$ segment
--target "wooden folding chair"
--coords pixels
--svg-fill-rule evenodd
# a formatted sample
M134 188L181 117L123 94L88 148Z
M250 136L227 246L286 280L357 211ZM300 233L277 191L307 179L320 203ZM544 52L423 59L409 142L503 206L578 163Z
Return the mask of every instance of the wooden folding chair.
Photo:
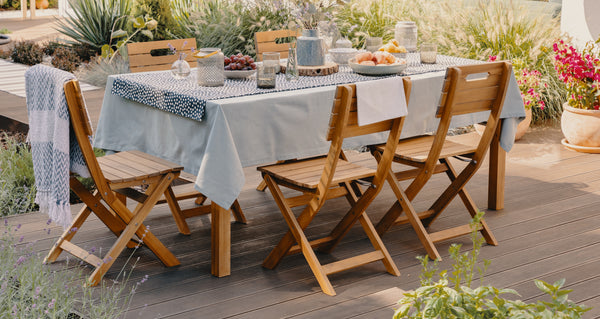
M263 266L272 270L286 255L302 252L321 288L327 295L336 295L327 275L381 260L389 273L398 276L399 272L365 212L367 208L381 190L392 163L393 153L399 138L404 118L397 118L359 127L357 121L355 85L342 85L337 88L336 97L332 111L327 139L331 144L328 154L324 156L265 166L258 168L283 215L288 225L289 230L265 260ZM389 131L389 136L376 171L348 162L342 150L342 143L345 138L385 131ZM358 220L375 249L375 251L323 265L318 260L312 248L317 248L324 252L330 252ZM328 236L310 242L303 231L328 199L346 196L351 205L350 209ZM352 185L357 179L368 178L372 182L364 193ZM285 198L279 186L301 191L302 195ZM297 219L290 208L307 204ZM404 88L408 99L411 86L410 79L404 77Z
M50 251L43 262L54 262L62 251L66 251L91 265L94 269L87 283L96 286L126 246L132 248L142 243L150 249L167 267L181 264L178 260L152 233L143 223L154 205L163 194L170 203L175 201L170 186L171 182L178 177L183 168L178 165L138 151L128 151L96 158L88 136L91 136L92 132L84 101L77 80L72 80L65 83L64 87L71 120L71 124L89 171L97 189L94 194L88 191L72 173L70 180L70 187L85 204L70 226L61 236ZM70 241L81 228L88 216L93 212L118 238L102 259ZM119 198L124 196L140 201L132 213ZM178 225L185 222L180 211L171 210ZM136 186L148 187L144 193L131 187ZM133 240L134 234L140 241Z
M186 54L185 60L189 63L191 67L196 67L196 60L193 56L191 49L196 47L196 38L189 38L187 39L179 39L156 41L132 43L127 43L127 51L130 69L132 73L151 71L169 70L179 55L152 55L158 50L169 50L168 44L171 44L178 52L182 52ZM187 43L182 50L183 45L187 40Z
M478 209L465 187L468 182L482 164L487 150L497 129L512 66L509 62L489 63L448 68L441 96L440 105L436 114L440 121L436 134L422 136L401 140L397 146L394 161L414 167L415 169L397 172L395 180L390 174L390 182L398 200L376 226L379 235L383 235L392 225L410 223L431 258L441 259L434 243L467 234L471 231L469 224L431 233L424 228L429 226L458 194L472 217L477 213ZM433 174L446 172L452 182L427 211L417 213L409 204L424 186ZM455 136L447 136L452 116L484 111L490 112L485 131L481 137L474 133ZM497 246L497 241L483 218L478 228L488 244ZM468 163L459 175L449 161L451 157L465 158ZM405 197L401 196L399 183L391 181L413 179L412 183L406 188ZM378 158L384 151L383 146L376 146L371 148L373 153ZM406 216L400 216L403 211ZM473 139L478 142L473 144Z
M290 44L286 42L277 43L278 39L292 37L296 38L302 34L299 30L295 31L289 30L276 30L272 31L256 32L255 35L256 61L262 61L262 54L265 52L279 52L281 58L288 58L288 51Z

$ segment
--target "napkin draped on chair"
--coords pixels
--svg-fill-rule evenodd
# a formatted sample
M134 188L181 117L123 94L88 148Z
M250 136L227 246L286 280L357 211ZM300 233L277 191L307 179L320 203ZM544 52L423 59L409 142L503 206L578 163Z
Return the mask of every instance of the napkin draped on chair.
M402 77L396 76L372 81L356 82L357 98L358 126L362 126L408 115L408 113L403 84Z
M70 225L72 218L69 201L69 185L70 171L85 177L90 176L82 154L74 134L70 134L70 118L63 86L65 82L75 78L73 74L54 68L38 64L28 69L25 74L26 90L26 98L30 128L27 140L31 143L35 182L37 190L35 201L40 207L40 211L47 213L52 221L66 228Z

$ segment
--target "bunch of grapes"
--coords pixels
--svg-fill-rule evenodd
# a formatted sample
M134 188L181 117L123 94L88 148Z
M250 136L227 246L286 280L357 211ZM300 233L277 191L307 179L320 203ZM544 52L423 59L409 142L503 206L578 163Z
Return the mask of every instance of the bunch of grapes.
M225 57L224 62L224 69L228 71L231 70L256 70L256 65L254 62L253 58L247 55L242 55L242 53L238 53L237 55L232 55L229 57Z

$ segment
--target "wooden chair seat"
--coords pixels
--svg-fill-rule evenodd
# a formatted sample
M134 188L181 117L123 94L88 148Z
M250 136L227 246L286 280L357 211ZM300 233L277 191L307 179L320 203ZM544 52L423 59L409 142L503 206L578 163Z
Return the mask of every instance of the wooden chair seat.
M395 160L401 162L407 161L405 162L425 163L427 159L435 139L435 136L431 135L425 135L416 137L400 140L396 149ZM465 156L474 153L477 149L477 141L479 138L478 133L474 132L455 136L448 136L445 141L439 156L441 158L448 158L456 156ZM383 151L383 146L380 145L376 147L378 151Z
M112 185L116 185L129 182L138 181L165 174L171 171L182 171L184 167L139 151L127 151L104 156L97 159L108 183Z
M323 168L327 161L326 157L312 159L282 164L277 164L260 167L257 169L264 174L267 174L276 179L285 181L300 188L304 188L308 190L312 189L316 189L321 178ZM376 170L368 168L340 159L338 163L332 180L332 184L338 184L364 178L375 176Z

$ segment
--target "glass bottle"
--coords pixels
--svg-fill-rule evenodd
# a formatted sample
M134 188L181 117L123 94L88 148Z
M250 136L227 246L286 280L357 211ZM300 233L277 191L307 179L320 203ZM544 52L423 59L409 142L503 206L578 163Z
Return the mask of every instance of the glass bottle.
M293 81L298 80L299 76L299 74L296 55L296 49L294 48L289 48L288 53L288 57L286 66L285 79L288 81Z
M189 64L185 59L185 53L179 53L179 57L178 58L172 65L171 70L172 76L176 79L183 79L187 78L190 74L191 73L191 69Z

